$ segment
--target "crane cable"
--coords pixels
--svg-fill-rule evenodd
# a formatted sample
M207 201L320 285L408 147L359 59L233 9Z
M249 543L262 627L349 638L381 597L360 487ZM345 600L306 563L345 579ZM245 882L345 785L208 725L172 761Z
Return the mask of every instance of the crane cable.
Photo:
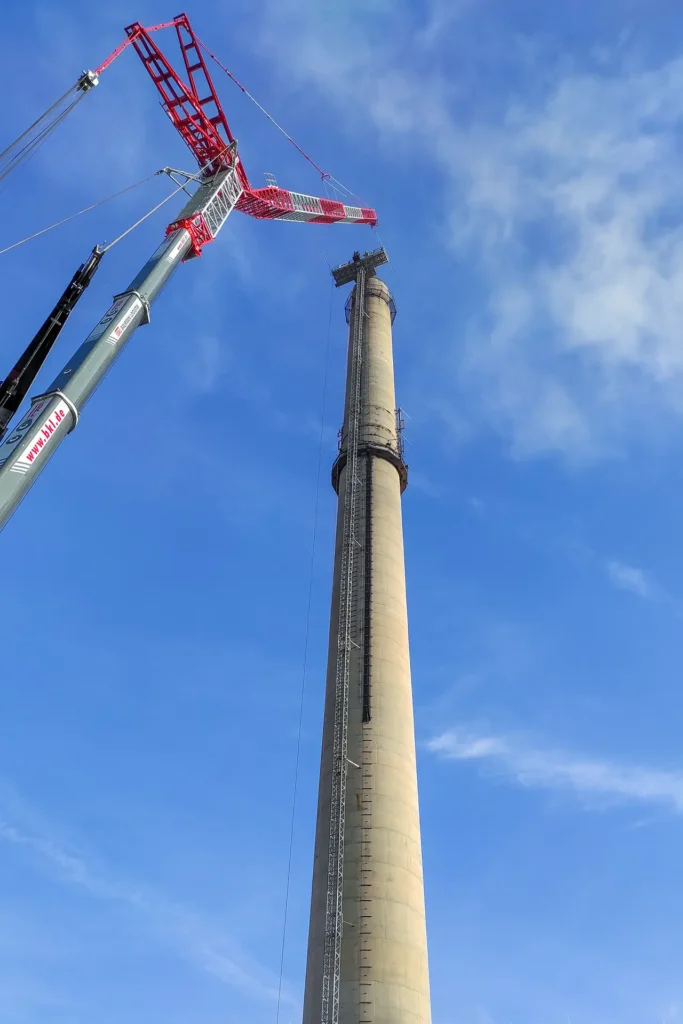
M35 137L24 144L18 152L11 155L4 167L0 167L0 181L4 178L29 156L37 150L64 120L86 94L86 90L80 90L78 96L63 110L41 129ZM12 143L0 154L0 162L6 157L36 128L52 114L78 87L80 79L69 90L54 103Z
M5 253L90 211L144 184L158 175L165 173L165 168L156 171L141 180L94 203L81 210L30 235L0 250L0 255ZM181 189L178 188L159 204L151 210L139 221L106 247L105 251L113 245L154 212Z
M27 242L68 222L93 209L102 205L119 196L140 186L153 178L162 174L168 174L172 181L177 181L172 176L172 168L163 167L137 182L96 202L87 207L0 250L1 255ZM101 252L105 253L156 212L181 191L187 192L187 181L181 184L113 240L105 246L99 247ZM200 174L212 163L213 157L200 168Z
M288 925L297 803L299 784L305 700L309 653L309 642L313 603L314 576L317 548L322 471L328 391L334 285L331 281L321 406L316 481L310 554L307 605L304 636L301 682L298 713L298 727L295 758L287 868L276 1013L276 1024L280 1022L284 980L284 966Z
M328 172L324 172L321 168L258 101L241 83L206 45L197 37L198 44L215 62L233 82L258 108L313 167L317 171L324 182L335 183L332 187L338 186L342 191L362 205L360 198Z
M20 150L8 163L5 167L0 170L0 182L4 179L22 163L32 157L44 143L54 132L80 100L80 95L71 105L50 124L43 129L34 139Z
M0 152L0 160L15 146L24 138L36 127L72 93L76 87L75 83L57 100L31 125L12 143L4 151Z
M181 191L186 191L186 183L183 183L170 193L163 199L106 246L104 246L102 251L106 252L119 242L167 203L171 199ZM165 167L149 177L153 177L159 174L166 173Z

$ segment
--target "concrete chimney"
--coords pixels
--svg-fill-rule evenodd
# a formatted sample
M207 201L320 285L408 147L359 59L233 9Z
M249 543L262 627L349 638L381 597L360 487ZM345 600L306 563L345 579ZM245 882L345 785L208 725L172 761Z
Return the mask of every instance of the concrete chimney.
M401 495L407 484L394 391L392 334L395 306L387 286L375 274L375 267L387 261L385 250L359 255L333 272L337 285L355 283L346 310L350 327L345 412L339 455L333 469L333 483L339 496L323 738L303 1022L307 1024L429 1024L431 1018L402 528Z

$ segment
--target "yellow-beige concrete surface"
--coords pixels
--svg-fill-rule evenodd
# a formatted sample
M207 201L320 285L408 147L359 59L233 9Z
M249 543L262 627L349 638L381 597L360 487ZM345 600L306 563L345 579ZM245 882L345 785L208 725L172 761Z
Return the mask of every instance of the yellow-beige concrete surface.
M401 483L398 466L376 454L378 445L397 453L390 294L385 284L374 276L366 280L361 426L358 465L357 536L368 538L367 518L370 514L371 539L363 544L354 563L353 636L356 644L351 662L348 743L349 762L347 780L340 1002L340 1024L427 1024L431 1021L427 949L401 511ZM303 1023L321 1023L322 987L325 928L339 592L345 472L341 470L325 710ZM369 631L369 721L363 721L363 678ZM364 604L369 593L369 614ZM342 450L348 425L345 421Z

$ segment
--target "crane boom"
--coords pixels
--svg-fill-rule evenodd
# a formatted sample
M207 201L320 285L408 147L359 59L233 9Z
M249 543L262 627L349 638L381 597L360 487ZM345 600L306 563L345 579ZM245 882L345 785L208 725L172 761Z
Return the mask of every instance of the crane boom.
M138 21L124 30L161 96L161 105L202 170L213 172L229 163L233 136L201 51L201 46L185 14L180 14L171 24L175 27L187 75L187 84L176 72L150 34L157 29L145 29ZM241 162L238 168L243 191L236 209L255 218L324 224L347 223L375 226L378 222L375 209L348 205L336 200L314 197L274 186L257 189L253 188Z
M76 304L91 281L105 252L96 246L87 261L81 265L72 278L66 289L42 326L15 364L5 380L0 382L0 441L4 436L10 422L28 393L36 377Z
M238 158L233 144L234 159L230 167L222 170L200 186L170 227L169 233L125 291L115 296L113 303L45 393L33 398L30 410L0 446L0 530L4 526L66 435L76 427L81 410L137 328L150 320L150 307L179 264L192 253L197 243L191 229L199 221L204 231L214 238L236 205L242 192L242 185L237 170Z
M328 224L336 223L377 224L377 215L371 208L351 207L330 199L317 198L279 188L272 180L266 188L255 189L251 186L201 52L201 46L184 13L170 22L147 29L137 22L126 29L127 40L93 73L86 74L94 79L127 45L133 45L162 97L162 106L199 163L199 174L186 176L200 183L196 192L167 229L166 237L125 291L115 296L111 306L46 392L33 398L30 410L0 446L0 526L1 530L66 435L76 427L81 410L139 325L150 322L150 307L180 262L202 255L203 246L214 239L234 208L257 218ZM173 26L181 48L187 83L177 74L149 34ZM33 379L26 372L27 390Z

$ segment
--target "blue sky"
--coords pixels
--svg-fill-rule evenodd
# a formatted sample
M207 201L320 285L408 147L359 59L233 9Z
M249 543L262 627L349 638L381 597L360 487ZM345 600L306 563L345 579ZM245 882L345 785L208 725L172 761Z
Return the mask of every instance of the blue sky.
M330 311L332 315L306 688L281 1023L300 1020L331 569L334 496L328 481L342 409L345 296L331 291L328 265L383 242L392 256L386 277L399 305L395 336L398 398L408 412L407 451L412 476L404 504L434 1024L672 1024L683 1016L681 971L683 762L680 746L683 494L679 485L683 406L682 11L668 0L579 0L565 9L535 0L375 0L332 5L311 0L199 1L187 10L199 34L316 159L380 211L380 231L259 223L235 214L202 259L182 268L2 536L4 637L0 759L0 1021L4 1024L268 1024L275 1016ZM35 159L0 192L6 244L163 167L190 165L133 55L127 52ZM9 142L80 73L105 58L133 19L155 24L177 13L161 4L27 3L7 11L2 64L10 101L2 133ZM94 243L114 237L166 193L160 179L2 258L5 301L0 353L7 368ZM215 78L252 181L272 170L282 185L316 193L316 175L219 71ZM47 383L152 250L168 221L162 212L110 253L62 337L40 383Z

